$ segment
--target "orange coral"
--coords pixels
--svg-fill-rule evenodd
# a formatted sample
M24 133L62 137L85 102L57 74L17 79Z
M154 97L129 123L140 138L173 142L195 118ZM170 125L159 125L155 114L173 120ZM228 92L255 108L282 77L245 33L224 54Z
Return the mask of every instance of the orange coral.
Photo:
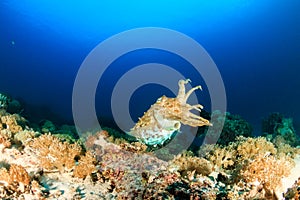
M285 199L290 199L299 200L300 198L300 176L297 181L296 180L292 187L288 189L288 190L284 195Z
M281 185L281 179L286 176L288 176L293 165L288 161L284 158L277 159L275 156L268 155L262 156L264 155L259 155L252 161L247 165L244 165L242 170L240 174L247 183L252 183L252 184L257 182L259 185L263 186L265 190L273 191L278 187Z
M4 148L10 147L11 145L11 144L10 140L7 136L3 135L0 134L0 144L2 144Z
M13 192L19 192L24 193L25 191L29 191L30 179L30 177L24 167L23 167L19 165L13 164L9 167L9 171L5 168L1 168L0 171L0 182L4 183L3 188L4 186L4 190L7 190Z
M85 155L82 155L82 148L77 143L73 144L70 144L66 142L62 142L56 137L50 134L46 134L34 139L29 145L36 153L38 157L41 167L47 170L54 170L58 169L60 172L69 171L74 169L73 174L76 177L80 178L84 178L96 170L96 159L91 151L87 151Z
M267 154L277 155L277 151L273 143L267 141L266 138L262 137L254 138L246 138L242 136L241 136L237 138L238 142L235 144L239 145L236 147L237 153L241 158L240 157L240 161L242 159L246 160L247 159L252 159L259 156L260 155L264 156Z
M179 172L186 175L187 173L196 170L194 171L198 174L207 175L211 173L213 168L209 161L203 158L196 157L187 155L188 154L182 154L177 156L171 161L170 162L170 166L175 166Z
M1 116L0 121L2 124L2 129L5 128L9 130L13 133L16 133L22 130L22 128L19 124L18 126L17 120L23 119L19 116L20 115L14 114L12 115L8 114L7 115Z
M235 164L236 156L236 151L232 149L232 146L229 146L222 148L218 145L216 145L212 150L211 152L212 153L207 156L210 161L219 169L227 169L227 168L232 166Z
M78 165L76 165L74 170L73 173L74 176L80 178L84 178L92 173L96 171L96 165L95 167L96 159L92 152L91 151L87 151L89 152L86 152L85 156L81 156L79 161Z
M48 170L52 170L57 169L61 172L72 169L75 165L75 157L80 155L82 150L80 146L76 143L74 144L70 144L66 142L62 142L56 137L49 134L46 134L34 139L29 145L36 153L40 162L41 167Z

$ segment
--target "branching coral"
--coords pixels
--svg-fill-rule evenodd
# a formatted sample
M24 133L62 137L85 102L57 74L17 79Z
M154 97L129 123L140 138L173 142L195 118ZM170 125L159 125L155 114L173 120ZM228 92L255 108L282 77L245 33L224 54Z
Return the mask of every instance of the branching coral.
M247 160L252 160L259 156L274 155L278 154L277 153L277 151L273 143L267 141L264 137L252 138L247 138L240 136L237 140L236 145L237 157L238 155L239 159L238 161Z
M13 134L18 132L22 130L22 128L18 123L17 121L19 120L23 120L23 118L16 114L11 115L7 114L8 115L2 115L0 119L0 124L1 122L0 128L5 129L6 129L12 132Z
M222 113L221 111L217 110L212 113L211 118L214 119L214 126L210 128L210 130L208 134L207 132L206 139L208 141L217 141L218 144L225 145L229 144L230 142L234 142L237 137L239 136L250 137L252 134L252 128L250 124L245 120L243 119L238 115L234 115L229 113L230 112ZM203 129L202 132L204 131Z
M184 153L175 157L171 162L170 160L170 168L174 168L174 167L183 175L187 175L188 172L191 172L195 170L196 173L198 174L207 175L211 173L213 169L213 167L207 159L191 156L188 156L190 155Z
M4 94L0 93L0 109L6 109L7 108L9 103L11 100L12 99L8 96Z
M84 154L82 153L82 149L79 144L75 143L74 144L70 144L66 142L61 142L58 138L54 136L49 134L45 134L40 136L41 137L36 138L28 144L31 149L35 152L39 160L40 166L41 167L47 170L58 170L62 172L74 170L72 175L79 178L84 178L89 175L96 170L96 161L95 157L92 152L88 151Z
M294 164L290 154L284 154L284 152L278 152L273 143L267 141L264 137L252 138L247 138L240 136L237 141L225 147L221 147L217 145L209 151L210 152L203 155L216 166L216 169L224 172L231 176L230 184L236 184L242 180L246 184L250 185L252 189L247 196L253 198L260 191L264 191L265 195L275 196L274 192L276 188L280 187L282 178L288 176Z
M236 151L234 151L231 149L231 145L230 147L222 148L221 146L217 145L211 150L211 151L209 155L207 155L207 158L213 163L216 168L220 170L225 169L227 169L231 167L235 164L236 156Z
M35 137L34 136L34 135L29 136L32 131L27 129L28 130L23 130L22 126L20 124L27 122L24 118L17 114L10 114L8 113L4 110L0 110L0 144L2 144L2 147L6 148L11 146L11 144L19 143L23 143L26 139Z
M5 167L1 168L0 169L0 187L5 191L2 197L7 196L7 192L8 194L17 192L18 193L24 193L25 191L29 191L30 179L30 177L27 172L22 166L14 164L11 164L8 171Z
M262 187L268 193L274 194L275 189L280 186L281 186L281 179L286 176L288 176L290 171L293 166L293 164L284 158L279 158L278 160L275 156L269 155L265 155L259 154L255 159L250 161L247 165L243 165L243 167L241 170L240 175L246 183L250 183Z
M289 144L292 146L296 146L300 144L300 141L297 136L293 125L293 119L291 118L285 118L282 114L278 113L273 113L263 120L262 125L263 133L272 140L274 140L277 136L281 136L285 141L285 143Z
M131 129L129 134L134 136L143 142L148 145L152 145L163 144L167 140L171 138L174 133L180 129L181 123L194 127L201 126L210 126L211 124L209 121L189 111L194 110L200 111L204 107L199 104L195 105L191 105L187 103L189 96L196 90L201 88L201 86L197 86L193 88L186 93L184 85L191 81L189 79L185 81L181 79L178 84L179 88L178 94L176 98L170 98L163 96L156 101L147 112L143 115L132 129Z
M288 190L284 195L285 199L292 199L299 200L300 198L300 176L297 181L296 180L292 187L288 189Z
M96 171L96 165L95 167L96 161L95 157L92 152L88 151L85 155L80 157L80 160L79 160L77 165L76 165L74 170L73 173L74 176L80 178L84 178L89 175Z
M75 158L80 155L82 150L80 146L77 144L70 144L66 142L62 142L57 138L56 137L49 134L44 134L46 135L42 135L39 137L34 139L29 145L36 154L37 155L40 162L41 167L48 170L53 170L57 169L61 172L64 172L66 170L71 170L75 165Z

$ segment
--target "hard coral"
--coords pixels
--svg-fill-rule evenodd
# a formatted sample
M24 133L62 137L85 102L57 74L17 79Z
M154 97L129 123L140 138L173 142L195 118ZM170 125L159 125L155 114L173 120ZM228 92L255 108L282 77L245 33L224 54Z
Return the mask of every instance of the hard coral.
M286 141L284 142L292 146L296 146L300 144L300 141L297 136L293 125L293 119L291 118L285 118L282 114L278 113L273 113L263 120L262 125L263 133L272 140L273 140L278 136L280 136Z
M62 173L63 172L67 172L73 170L73 176L80 178L85 178L89 175L96 170L96 159L94 155L91 151L87 151L84 155L82 152L82 149L78 143L70 144L69 143L60 141L57 137L47 134L34 139L28 144L31 149L35 152L38 158L41 167L47 170L58 170Z
M12 99L8 96L4 94L0 93L0 109L6 109L8 107L9 103L11 100Z
M0 168L0 187L2 191L4 190L0 196L2 198L14 193L24 193L25 191L29 191L30 179L30 177L27 172L22 166L14 164L11 164L8 171L6 168Z
M297 181L296 180L292 187L288 189L288 190L284 195L285 199L290 199L299 200L300 198L300 176Z
M223 169L227 169L231 167L235 164L236 156L236 151L232 150L232 146L225 147L223 149L221 146L217 145L209 152L209 153L206 157L214 164L215 168L222 171Z
M231 143L224 147L216 145L211 149L211 145L207 154L202 149L201 154L215 165L215 170L223 172L227 174L229 178L226 182L232 185L241 183L241 181L245 184L239 187L244 191L245 198L272 197L272 198L276 195L275 190L280 187L282 178L288 176L294 164L291 154L282 152L278 152L273 143L269 142L264 137L252 138L246 138L241 136L238 137L236 142Z
M262 188L267 192L265 193L273 194L273 196L276 188L281 186L281 179L286 176L288 176L290 171L293 166L293 164L284 158L277 159L275 156L269 155L265 155L259 154L254 160L250 160L248 164L243 166L242 170L241 168L240 176L246 183L250 183L254 185L258 186Z
M17 121L19 120L23 120L23 118L16 114L11 115L9 114L5 114L7 115L2 115L0 119L1 126L0 127L0 128L5 129L6 129L12 132L13 134L18 132L22 130L22 128L18 123Z
M261 155L261 156L272 155L276 155L277 151L273 143L270 142L266 140L267 139L263 137L253 138L247 138L240 136L242 137L238 137L236 144L237 145L236 149L238 157L239 155L239 160L252 160Z
M205 136L209 139L206 140L217 141L217 144L226 145L230 143L230 142L234 142L237 137L240 136L248 137L252 136L252 128L250 124L239 116L240 115L235 115L228 113L230 112L222 113L221 111L217 110L212 113L211 118L214 119L214 125L215 126L211 127L210 132ZM217 136L219 138L214 138ZM221 131L221 134L218 133Z
M76 165L74 170L73 173L74 176L80 178L85 178L89 175L96 171L96 165L95 167L96 161L96 159L92 152L89 151L85 153L85 155L80 157L80 160L79 160L77 165Z
M57 169L61 172L72 169L75 165L75 158L81 154L82 149L77 143L73 144L70 144L66 142L61 142L58 138L54 136L49 134L48 134L43 135L39 136L41 137L35 138L32 142L28 143L31 148L36 154L40 162L41 167L48 170L53 170Z
M170 166L171 168L175 168L183 175L187 175L188 171L189 172L195 171L198 174L207 175L211 173L213 168L213 167L209 161L203 158L196 157L192 156L190 156L187 154L182 154L177 156L171 161L170 162Z

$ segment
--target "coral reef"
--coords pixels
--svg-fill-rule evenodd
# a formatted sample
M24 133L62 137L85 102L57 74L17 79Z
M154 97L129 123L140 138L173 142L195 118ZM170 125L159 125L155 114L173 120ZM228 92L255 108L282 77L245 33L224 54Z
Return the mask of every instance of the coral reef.
M56 130L56 126L49 120L44 120L40 122L41 132L46 133L52 133Z
M195 174L209 175L213 170L213 167L211 163L207 160L203 158L196 157L191 155L188 155L188 153L184 153L177 156L171 161L169 162L171 163L169 167L169 168L173 168L173 171L178 171L182 176L187 175L188 172L195 172Z
M34 152L38 159L40 167L46 170L54 171L57 170L62 173L64 172L73 170L73 176L80 178L84 178L89 175L96 170L96 165L97 163L94 155L92 152L88 151L83 154L83 150L78 143L70 144L67 142L63 142L58 138L49 134L45 134L33 139L27 146L30 150Z
M0 116L0 199L7 199L299 199L299 194L300 149L293 146L286 137L289 133L287 127L291 127L291 123L282 121L283 125L280 130L275 137L245 137L238 125L248 130L243 121L236 117L229 118L229 122L238 126L232 126L234 141L220 144L208 144L200 148L196 154L189 151L182 152L175 154L176 145L168 149L154 150L142 142L137 141L115 130L107 128L95 133L85 133L86 139L76 140L72 126L62 127L52 124L57 128L51 133L43 133L28 127L26 120L18 114L10 114L1 108ZM59 133L72 137L69 141L66 136L60 137Z
M288 189L288 190L284 195L285 199L292 199L299 200L300 198L300 176L297 181L296 180L292 187Z
M183 80L178 81L179 89L178 94L176 98L170 98L163 96L157 100L143 116L139 120L134 127L130 130L129 134L134 136L144 143L148 145L154 145L162 144L166 141L171 138L173 134L180 130L181 123L194 127L201 126L210 126L211 124L209 121L189 111L194 110L200 111L204 107L199 104L195 105L191 105L187 103L189 96L196 90L201 88L201 86L197 86L193 88L186 93L184 85L191 81L189 79L185 81Z
M202 148L199 153L213 163L216 171L224 172L230 177L226 181L227 183L240 185L243 182L244 191L249 190L249 192L244 192L248 197L255 198L265 196L274 197L276 192L281 186L281 182L282 178L287 176L290 174L290 170L294 167L293 155L288 152L280 151L276 149L274 144L268 141L264 137L252 138L246 138L242 136L238 137L236 142L229 144L228 146L222 147L218 145L214 145ZM289 149L297 153L298 149Z
M80 156L82 150L80 146L77 144L69 144L66 142L62 142L56 137L52 135L48 134L44 134L39 137L32 140L28 145L31 149L37 156L41 167L47 170L58 170L61 172L67 171L71 169L75 166L75 158L79 156Z
M235 141L235 139L239 136L243 136L248 137L252 136L252 128L250 124L239 116L240 115L235 115L228 113L230 112L222 113L221 111L217 110L211 114L211 118L216 120L214 120L213 128L212 126L210 129L210 133L206 135L208 141L217 141L217 143L222 145L226 145L231 142ZM199 133L201 134L206 130L201 130L203 131ZM224 124L220 123L224 121ZM219 134L220 130L222 132Z
M262 128L263 134L271 140L275 140L276 136L281 136L285 141L285 143L295 146L300 145L300 140L299 140L294 128L293 123L293 119L291 118L285 118L282 114L278 113L271 113L268 117L263 120L262 124Z
M89 175L96 171L96 166L97 162L95 157L93 153L89 151L84 154L86 155L80 156L78 163L75 166L73 174L76 177L81 178L85 178Z
M8 96L4 94L0 93L0 109L6 109L8 107L9 103L11 100L12 99Z
M23 194L29 192L30 188L29 189L30 183L30 179L31 179L25 168L19 165L13 164L9 166L9 170L4 167L0 168L0 197L2 198L13 195L15 193L19 194Z

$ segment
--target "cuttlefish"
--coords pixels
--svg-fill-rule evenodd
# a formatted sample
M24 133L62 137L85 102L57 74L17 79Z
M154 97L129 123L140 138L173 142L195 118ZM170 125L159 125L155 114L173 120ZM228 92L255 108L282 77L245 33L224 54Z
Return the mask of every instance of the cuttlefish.
M200 112L203 106L199 104L193 105L188 104L187 101L189 97L195 90L200 89L202 90L201 86L194 87L187 92L186 91L185 85L190 82L190 78L186 80L179 80L178 84L179 88L178 94L175 98L171 98L164 96L160 97L144 114L138 121L128 134L134 136L140 141L146 144L151 146L162 145L168 140L175 134L180 131L181 124L189 125L193 127L208 126L213 125L206 119L202 118L202 117L191 112L191 110L196 110Z

